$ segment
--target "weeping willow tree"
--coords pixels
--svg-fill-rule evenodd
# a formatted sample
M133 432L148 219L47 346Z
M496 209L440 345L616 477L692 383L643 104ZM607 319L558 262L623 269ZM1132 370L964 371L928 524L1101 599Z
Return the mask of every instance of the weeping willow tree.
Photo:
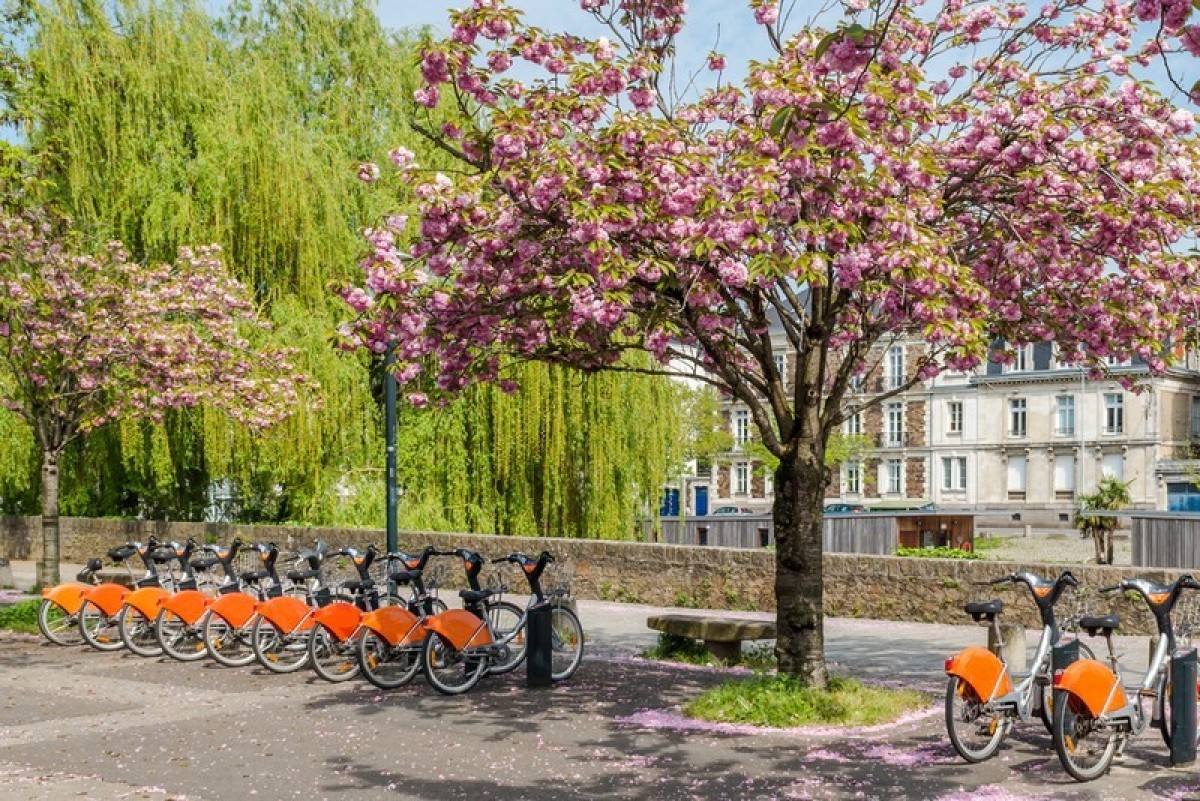
M491 385L474 386L460 402L434 415L410 409L406 414L408 448L402 453L398 472L405 492L401 521L409 525L513 534L589 538L619 538L632 536L635 517L656 507L664 481L682 460L681 422L676 413L683 388L651 377L581 373L526 363L506 371L522 385L522 392L510 395ZM439 445L444 442L462 442L464 447L448 451Z
M327 288L352 270L363 249L360 229L376 222L387 199L355 179L355 164L386 159L387 149L405 143L430 167L440 162L406 126L415 69L413 40L384 31L366 0L235 0L216 16L195 0L20 0L5 35L6 72L0 90L7 113L21 125L26 147L20 161L36 164L40 202L57 207L96 242L120 238L138 260L170 260L180 244L219 242L232 272L254 290L282 341L300 350L296 365L322 384L324 408L299 414L268 434L256 436L205 410L173 414L161 425L126 421L85 442L64 458L62 507L67 514L123 514L196 519L202 514L214 482L238 488L242 519L382 525L381 422L376 365L331 349L330 336L345 309ZM480 390L449 409L409 414L401 425L408 525L612 537L629 532L634 507L653 498L672 464L675 423L670 387L639 378L590 378L528 366L521 395L509 397ZM15 421L0 418L8 449L0 459L0 511L27 511L36 493L35 460Z

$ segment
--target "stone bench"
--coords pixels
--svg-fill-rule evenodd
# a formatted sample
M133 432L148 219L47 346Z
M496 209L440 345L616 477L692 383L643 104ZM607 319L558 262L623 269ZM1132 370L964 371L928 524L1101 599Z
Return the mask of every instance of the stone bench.
M728 663L740 661L742 640L774 639L777 635L774 621L768 621L710 616L699 614L676 614L653 615L646 620L648 627L667 634L701 640L712 655Z

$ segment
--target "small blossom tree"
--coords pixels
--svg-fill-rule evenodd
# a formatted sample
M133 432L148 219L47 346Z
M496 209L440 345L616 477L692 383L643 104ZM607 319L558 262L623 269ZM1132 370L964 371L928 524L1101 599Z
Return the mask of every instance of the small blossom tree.
M593 369L621 369L624 351L641 348L659 357L663 372L701 376L747 407L774 468L779 669L815 686L825 683L822 612L822 513L828 443L843 419L843 401L886 344L907 338L927 343L904 379L873 398L875 404L947 369L972 370L996 345L1055 341L1065 360L1101 374L1105 357L1138 355L1159 372L1200 316L1200 274L1182 244L1196 233L1200 162L1192 113L1172 106L1131 72L1187 42L1188 2L1052 0L1038 9L1022 2L847 0L842 21L786 35L774 0L750 0L769 60L753 63L743 86L724 82L724 58L712 55L710 88L694 100L679 101L667 79L687 6L682 0L582 0L581 7L611 27L614 37L591 39L534 28L502 0L480 0L452 15L452 34L424 49L417 127L461 163L451 177L422 171L403 150L393 155L420 211L411 261L399 256L400 222L373 231L364 287L344 292L361 317L351 339L379 351L395 345L397 376L452 394L473 381L497 379L505 358L542 359ZM781 352L796 354L786 377L778 369ZM1145 45L1132 43L1139 24L1152 34ZM459 124L439 122L446 107L458 111Z
M94 256L72 253L56 234L56 228L44 215L0 216L0 402L30 424L41 452L43 556L38 566L38 582L44 586L59 582L58 469L63 450L73 441L118 418L132 416L161 420L166 409L207 404L254 428L261 428L283 418L299 401L310 380L294 371L284 351L251 346L249 329L262 327L243 287L229 277L220 260L217 245L181 250L176 263L147 266L131 261L119 242L110 243L103 253Z

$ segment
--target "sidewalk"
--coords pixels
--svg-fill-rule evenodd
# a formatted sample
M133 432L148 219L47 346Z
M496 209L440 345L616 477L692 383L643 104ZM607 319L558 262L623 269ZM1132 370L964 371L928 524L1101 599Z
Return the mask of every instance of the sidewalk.
M36 585L36 562L29 560L14 560L9 562L13 575L15 589L27 592ZM60 576L64 582L73 580L76 575L85 568L83 564L60 562L59 566Z

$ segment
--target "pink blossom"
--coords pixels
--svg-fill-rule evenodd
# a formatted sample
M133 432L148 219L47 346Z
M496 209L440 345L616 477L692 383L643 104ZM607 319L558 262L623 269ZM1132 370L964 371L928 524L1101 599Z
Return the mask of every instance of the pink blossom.
M779 12L778 4L772 0L765 0L754 10L754 18L757 23L761 25L772 25L778 20Z
M368 184L376 182L380 176L380 171L378 166L373 163L367 162L359 165L357 172L358 179Z

